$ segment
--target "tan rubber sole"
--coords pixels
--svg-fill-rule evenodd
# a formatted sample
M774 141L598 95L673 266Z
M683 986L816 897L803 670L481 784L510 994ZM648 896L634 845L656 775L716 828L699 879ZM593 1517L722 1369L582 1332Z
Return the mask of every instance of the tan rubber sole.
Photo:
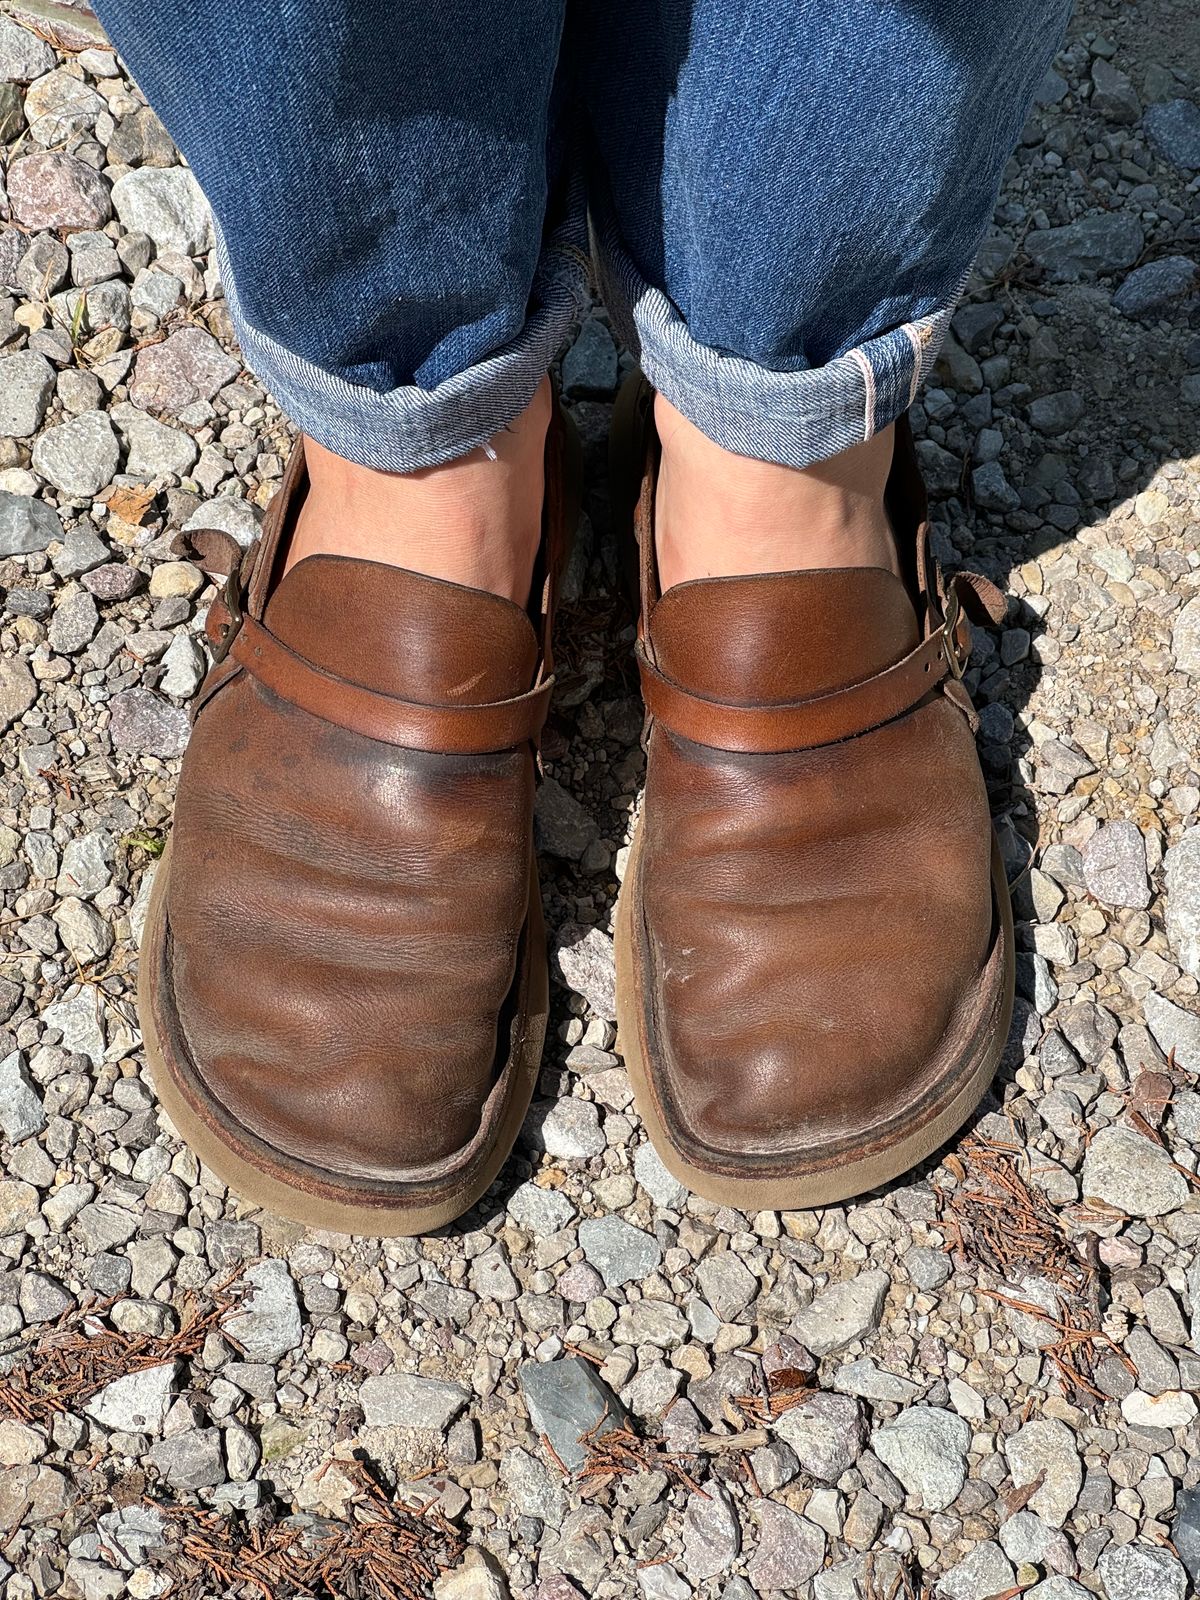
M170 846L159 863L151 894L139 960L138 1009L147 1061L160 1102L174 1128L203 1164L240 1197L275 1214L321 1230L370 1237L414 1236L445 1227L471 1208L486 1193L507 1161L526 1115L539 1069L548 1015L548 970L545 933L536 863L531 861L529 908L525 935L529 959L524 1024L504 1072L514 1074L504 1107L484 1146L456 1183L452 1176L438 1185L435 1198L423 1198L424 1183L355 1186L360 1193L350 1198L350 1181L341 1174L306 1172L303 1182L295 1182L250 1158L216 1131L222 1112L210 1102L210 1115L200 1115L193 1102L200 1091L195 1081L185 1084L180 1067L162 1041L156 1021L155 982L167 932L165 908ZM279 1167L285 1168L289 1158L279 1154Z
M637 1107L654 1148L670 1173L690 1190L708 1200L748 1212L802 1210L838 1204L868 1192L901 1176L934 1155L962 1126L982 1101L994 1076L1009 1033L1015 986L1015 959L1011 901L1000 853L993 837L992 884L997 919L1002 990L994 1022L976 1059L947 1103L913 1129L861 1159L840 1159L814 1171L782 1175L744 1177L708 1169L687 1158L670 1136L660 1112L647 1064L633 923L641 828L639 821L618 902L615 936L618 1047L630 1076ZM814 1148L810 1156L818 1161L822 1152Z

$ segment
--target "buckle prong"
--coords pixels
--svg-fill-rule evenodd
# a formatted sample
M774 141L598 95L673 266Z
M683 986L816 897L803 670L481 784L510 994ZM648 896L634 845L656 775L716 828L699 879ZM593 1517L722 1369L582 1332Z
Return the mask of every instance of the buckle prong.
M945 614L941 630L943 651L951 674L958 681L963 679L969 658L961 652L957 635L957 630L961 615L961 604L956 590L951 586L946 598Z
M222 592L222 600L228 613L229 619L212 651L213 664L219 664L225 657L242 625L243 619L240 587L240 572L236 566L226 579Z

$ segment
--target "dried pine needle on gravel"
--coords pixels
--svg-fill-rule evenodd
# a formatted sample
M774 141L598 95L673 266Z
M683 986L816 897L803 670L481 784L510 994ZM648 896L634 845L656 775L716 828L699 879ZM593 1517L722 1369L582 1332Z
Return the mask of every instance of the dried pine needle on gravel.
M1104 1399L1092 1380L1100 1349L1109 1350L1133 1372L1133 1365L1100 1327L1103 1284L1095 1234L1078 1246L1065 1231L1060 1214L1026 1182L1032 1157L1020 1147L971 1136L943 1163L956 1181L953 1188L936 1188L948 1248L960 1263L981 1268L1009 1284L1033 1276L1053 1285L1059 1306L1058 1317L1032 1300L997 1289L980 1287L980 1294L1049 1326L1057 1336L1046 1344L1045 1354L1056 1365L1068 1395L1081 1404Z
M411 1510L395 1504L359 1463L355 1464L359 1492L346 1519L294 1515L278 1521L252 1520L240 1513L224 1514L188 1506L157 1506L167 1519L169 1544L158 1565L171 1580L170 1600L205 1600L217 1590L239 1598L259 1595L266 1600L428 1600L438 1574L458 1564L465 1544L457 1530L432 1506Z
M121 1296L70 1311L49 1328L35 1328L36 1339L15 1341L0 1357L9 1367L0 1378L0 1408L24 1423L46 1423L56 1414L78 1408L107 1385L129 1374L200 1354L206 1337L240 1302L231 1286L239 1271L213 1288L205 1304L190 1294L182 1301L179 1330L169 1334L125 1334L100 1321Z

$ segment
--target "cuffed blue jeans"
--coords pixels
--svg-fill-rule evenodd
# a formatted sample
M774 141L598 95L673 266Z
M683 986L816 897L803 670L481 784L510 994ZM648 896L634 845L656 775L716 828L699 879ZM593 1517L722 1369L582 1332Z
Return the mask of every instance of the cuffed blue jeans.
M994 206L1002 170L1067 21L1065 0L476 0L100 0L109 33L196 172L216 215L224 287L247 361L303 431L350 460L403 472L453 459L482 443L526 406L586 300L590 240L613 323L655 386L716 443L737 452L802 468L865 439L906 410L933 361Z

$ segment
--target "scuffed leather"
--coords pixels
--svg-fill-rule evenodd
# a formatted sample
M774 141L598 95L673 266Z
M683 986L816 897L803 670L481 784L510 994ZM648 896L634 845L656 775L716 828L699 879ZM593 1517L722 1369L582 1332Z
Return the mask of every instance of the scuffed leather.
M388 1180L452 1156L472 1139L507 1043L501 1031L526 919L531 857L534 754L531 743L484 754L453 755L386 744L308 714L239 670L202 704L187 752L177 798L167 909L171 992L194 1071L223 1110L275 1149L335 1173ZM540 643L527 615L503 599L375 563L321 556L302 561L268 593L262 624L308 662L352 684L431 705L482 705L525 693L534 684Z
M927 1092L954 1039L971 1028L992 934L990 811L971 729L960 705L938 691L910 711L856 738L783 754L737 753L681 738L659 720L650 724L637 896L644 1012L659 1096L673 1135L707 1152L710 1163L735 1171L740 1156L803 1154L870 1133ZM644 596L643 637L657 668L693 693L738 705L779 706L858 683L905 657L923 638L917 611L928 604L915 578L925 559L919 504L900 505L893 493L893 518L910 573L909 585L881 570L815 572L698 581ZM653 539L643 495L642 540Z

